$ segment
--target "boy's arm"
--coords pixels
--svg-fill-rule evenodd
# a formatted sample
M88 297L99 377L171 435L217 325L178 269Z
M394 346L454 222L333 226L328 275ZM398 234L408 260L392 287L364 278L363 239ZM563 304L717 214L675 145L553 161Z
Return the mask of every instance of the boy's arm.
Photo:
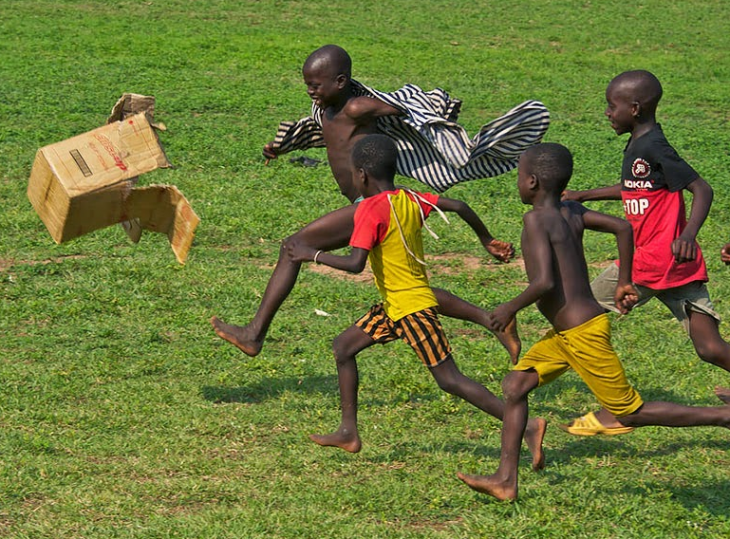
M380 117L402 115L402 111L378 99L364 96L360 96L352 99L347 103L345 111L347 115L353 119L357 124L368 124Z
M515 316L517 312L536 302L555 287L555 277L553 267L553 255L547 228L533 212L529 212L522 217L524 223L521 246L529 283L528 287L516 297L509 301L500 305L488 314L488 327L494 331L503 331L509 323Z
M568 190L563 191L562 196L562 200L567 201L571 201L582 202L594 200L621 200L621 184L619 183L607 187L576 191Z
M350 254L343 256L335 255L321 250L317 250L309 246L296 241L289 240L286 244L287 253L294 262L314 261L315 263L327 265L333 268L346 271L352 273L361 273L365 267L369 251L361 248L352 248Z
M673 241L671 248L676 262L680 263L694 260L697 255L697 248L696 237L708 214L711 206L714 194L712 187L702 178L698 177L685 188L692 193L693 199L689 219L687 225L678 238Z
M263 154L266 159L276 159L278 155L284 154L296 150L305 150L316 147L324 147L325 144L320 125L311 117L305 117L296 122L286 121L280 122L275 139L264 146L263 150Z
M598 212L585 209L583 216L584 225L586 229L614 234L617 242L620 263L618 280L614 297L614 303L622 314L627 314L638 301L638 293L632 282L632 270L634 246L633 241L633 231L630 223L623 219Z
M515 250L513 244L495 239L488 230L486 226L483 222L468 204L462 201L439 196L436 206L443 211L452 212L457 213L461 219L465 221L474 231L485 249L495 258L503 262L508 262L514 255Z

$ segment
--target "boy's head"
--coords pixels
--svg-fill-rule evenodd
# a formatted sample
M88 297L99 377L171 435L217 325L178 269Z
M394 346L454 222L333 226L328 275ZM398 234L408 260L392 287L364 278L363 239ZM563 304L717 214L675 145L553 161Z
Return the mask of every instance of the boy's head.
M351 157L354 184L363 196L367 197L377 192L373 183L388 184L392 185L396 173L398 152L396 145L389 137L379 134L372 134L364 137L357 141L353 147Z
M607 107L605 113L611 122L611 126L618 135L633 131L634 127L642 123L655 121L656 108L662 96L662 87L658 79L650 72L643 70L635 70L622 73L610 82L606 90Z
M304 81L307 86L307 92L312 100L321 108L325 108L329 105L349 86L351 75L351 59L348 53L341 47L334 45L325 45L311 53L305 61L302 70Z
M539 191L558 196L565 190L572 174L573 168L573 161L571 153L565 146L555 143L542 143L531 147L522 154L519 161L518 174L518 188L522 202L528 204L532 202Z

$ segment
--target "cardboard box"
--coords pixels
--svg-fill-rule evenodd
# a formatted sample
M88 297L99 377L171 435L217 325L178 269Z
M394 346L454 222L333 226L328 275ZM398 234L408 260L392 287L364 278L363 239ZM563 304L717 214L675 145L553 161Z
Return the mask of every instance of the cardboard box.
M140 113L106 125L81 135L38 149L28 184L28 198L55 241L61 243L98 229L136 219L142 228L167 233L179 262L184 263L198 219L185 198L174 186L156 186L152 188L139 188L149 192L130 196L138 190L134 186L137 176L156 169L171 166L145 113ZM152 208L153 203L160 204L159 208Z

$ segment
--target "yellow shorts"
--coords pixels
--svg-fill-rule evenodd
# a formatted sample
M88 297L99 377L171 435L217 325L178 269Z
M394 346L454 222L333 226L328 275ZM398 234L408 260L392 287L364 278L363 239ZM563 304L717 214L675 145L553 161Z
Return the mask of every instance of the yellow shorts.
M522 371L533 370L539 374L539 385L547 384L571 368L576 372L587 385L602 406L617 417L629 415L639 409L643 403L639 394L628 382L623 367L610 342L610 320L606 314L602 314L572 329L562 332L551 331L529 349L513 369Z

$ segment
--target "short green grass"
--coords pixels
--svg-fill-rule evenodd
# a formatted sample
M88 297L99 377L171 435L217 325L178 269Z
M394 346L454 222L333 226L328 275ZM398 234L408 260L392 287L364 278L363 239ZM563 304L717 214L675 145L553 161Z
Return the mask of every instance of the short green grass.
M567 144L576 157L575 188L604 185L616 181L624 139L615 137L603 117L605 84L623 69L648 68L660 76L666 92L658 114L672 142L715 188L716 200L700 238L711 274L710 290L719 312L729 318L730 279L717 253L730 236L728 114L730 68L726 60L728 4L722 1L555 2L373 1L96 0L2 0L0 16L0 536L17 538L463 537L718 538L730 536L730 434L714 429L673 430L650 427L616 439L575 439L554 426L596 406L580 381L571 373L533 395L532 412L548 418L547 469L538 475L521 468L521 500L512 504L497 503L471 491L456 479L456 471L489 472L498 464L500 423L441 393L410 351L399 342L361 354L361 423L365 449L355 456L314 446L306 434L334 429L339 418L336 378L330 340L377 299L372 284L307 269L274 323L262 355L249 359L214 335L207 321L214 314L241 324L255 312L283 237L344 201L325 168L295 168L285 157L264 167L260 151L282 119L299 119L310 107L298 72L305 55L324 43L337 43L351 51L356 78L385 91L410 81L428 89L438 85L464 100L462 121L471 132L524 99L539 98L551 109L552 123L546 139ZM187 265L178 266L164 236L148 234L135 247L116 226L56 246L26 199L27 180L36 149L102 125L113 103L125 90L157 96L157 118L170 128L160 136L175 169L150 172L140 182L177 184L202 218ZM715 384L728 384L728 375L699 361L681 328L658 303L614 321L615 344L643 397L710 405ZM511 298L525 283L519 264L497 265L488 260L465 225L433 223L442 240L427 240L427 250L440 258L432 266L432 282L486 307ZM447 194L470 202L498 237L518 242L522 211L513 174L457 186ZM497 393L508 367L506 355L489 335L459 321L444 320L462 370ZM610 237L587 236L587 257L594 273L616 254ZM520 315L522 337L528 347L548 326L533 308ZM591 206L620 215L618 202Z

